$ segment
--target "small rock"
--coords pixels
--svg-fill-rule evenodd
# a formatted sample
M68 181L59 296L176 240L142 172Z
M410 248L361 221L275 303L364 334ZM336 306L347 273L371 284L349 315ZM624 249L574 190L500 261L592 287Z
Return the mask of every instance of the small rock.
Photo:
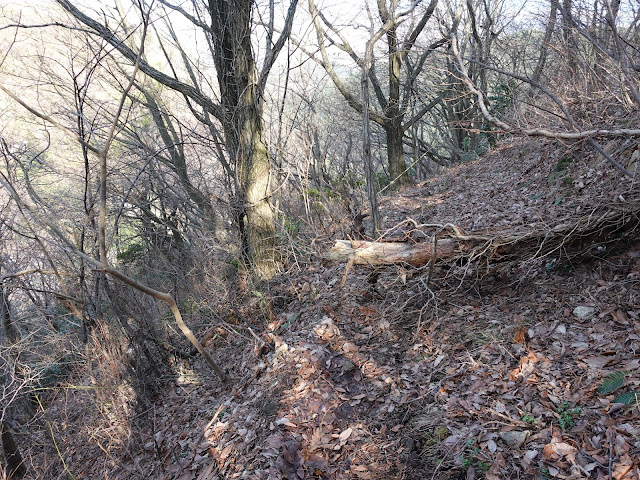
M522 446L531 433L529 430L521 431L517 431L513 431L503 432L499 433L500 438L511 448L516 449Z
M573 315L582 320L591 320L595 315L596 310L594 307L584 306L576 306L573 311Z
M565 325L564 324L559 324L554 332L560 335L564 335L567 333L567 329Z

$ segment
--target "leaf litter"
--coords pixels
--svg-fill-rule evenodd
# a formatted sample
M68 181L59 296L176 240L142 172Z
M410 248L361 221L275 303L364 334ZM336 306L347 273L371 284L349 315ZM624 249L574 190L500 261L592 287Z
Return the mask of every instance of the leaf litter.
M425 285L426 272L390 267L381 270L374 285L369 281L372 270L361 266L350 271L345 287L339 288L344 267L317 258L269 287L267 297L280 299L268 323L247 303L241 308L264 344L228 333L209 347L236 383L225 391L198 361L194 362L195 381L172 382L145 418L154 419L124 448L114 449L113 458L100 463L85 457L69 463L87 472L85 478L230 479L311 479L534 478L631 480L640 478L640 408L612 403L620 391L603 394L597 390L609 374L624 370L629 388L640 390L640 241L634 240L615 250L613 242L584 263L556 262L551 258L536 259L510 275L475 274L437 271L430 285ZM570 166L571 182L549 180L560 153L521 141L506 144L484 158L451 169L435 179L380 199L386 228L413 217L418 223L454 223L470 231L551 225L600 201L618 201L631 186L605 167L590 164Z

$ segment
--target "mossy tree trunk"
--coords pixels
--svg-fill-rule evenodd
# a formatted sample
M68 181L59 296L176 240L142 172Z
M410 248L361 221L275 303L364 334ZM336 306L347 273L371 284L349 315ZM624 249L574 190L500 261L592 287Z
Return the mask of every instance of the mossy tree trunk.
M262 89L251 46L251 0L209 0L212 19L212 40L215 50L215 61L221 93L221 103L225 117L223 121L227 147L234 161L236 171L237 211L236 215L242 239L242 248L246 264L252 266L254 273L263 278L268 278L274 275L277 266L274 255L275 237L275 221L270 192L270 162L263 136L262 114L263 110Z

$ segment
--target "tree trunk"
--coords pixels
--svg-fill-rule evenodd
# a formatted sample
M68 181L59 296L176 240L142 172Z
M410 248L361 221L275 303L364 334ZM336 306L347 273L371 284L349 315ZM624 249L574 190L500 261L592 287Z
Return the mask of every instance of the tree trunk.
M8 296L8 291L6 287L2 285L0 292L0 316L8 345L11 346L16 344L20 338L19 333L11 317Z
M410 179L406 167L403 144L403 136L404 132L399 118L390 120L384 128L386 134L388 162L391 183L398 185L403 185L409 183Z
M223 123L228 151L235 161L238 207L237 218L241 234L243 255L246 265L261 278L271 278L275 273L277 265L274 257L275 235L275 215L271 204L270 181L270 162L263 138L262 111L262 99L260 95L259 80L251 45L251 0L210 0L209 4L212 17L212 39L216 54L214 58L221 92L221 101L225 117Z
M370 101L369 94L369 87L368 70L370 67L370 58L365 58L365 66L362 73L361 81L363 108L363 153L367 186L367 191L370 208L373 224L373 231L372 236L376 237L380 234L381 228L381 222L377 199L377 190L373 176L373 169L371 151L371 138L369 108Z
M570 20L573 13L573 0L563 0L563 37L565 43L567 63L571 74L575 74L576 72L577 61L576 57L577 53L576 49L577 49L573 28Z
M267 279L272 277L276 271L277 263L274 256L275 238L275 214L271 203L270 182L270 161L267 154L267 148L261 136L261 116L257 115L254 126L244 126L247 143L240 148L247 152L238 156L238 166L241 191L244 195L242 211L244 215L242 235L242 245L245 259L255 273L261 278Z
M385 110L385 115L386 119L384 129L386 134L388 163L390 175L390 181L395 184L402 185L409 182L409 177L406 168L403 146L403 137L404 131L402 127L403 116L400 110L400 80L402 61L401 54L398 50L397 41L397 30L395 26L387 34L389 57L389 94L387 107Z
M541 43L539 57L534 71L532 77L532 83L539 83L546 61L549 47L552 35L555 29L557 15L558 3L559 0L551 0L549 17L545 31L544 37ZM528 95L532 96L535 88L531 86Z

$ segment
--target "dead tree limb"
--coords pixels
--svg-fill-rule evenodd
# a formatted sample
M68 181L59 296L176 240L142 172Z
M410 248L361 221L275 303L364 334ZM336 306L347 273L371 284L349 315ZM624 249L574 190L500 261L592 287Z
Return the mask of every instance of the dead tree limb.
M457 62L458 72L462 80L466 85L469 92L475 96L479 108L484 118L505 132L520 133L529 136L538 136L560 140L587 140L617 169L629 178L633 178L633 174L609 155L604 152L601 147L593 138L598 137L633 137L640 136L640 129L628 129L624 128L580 130L571 117L569 113L560 100L547 89L522 76L511 73L486 65L482 66L512 77L525 81L535 87L539 88L557 104L567 116L567 121L577 130L572 132L566 131L553 131L543 128L517 128L505 122L492 114L485 101L485 95L473 82L468 76L458 47L456 37L453 33L450 38L451 50Z
M602 205L581 216L566 220L550 228L541 224L539 229L534 228L526 232L503 231L488 235L467 234L456 226L448 224L435 235L417 243L394 241L338 240L324 258L343 263L365 265L408 265L419 267L434 263L451 264L462 259L483 265L508 269L525 265L537 259L552 256L583 257L596 246L602 247L632 235L640 225L640 203L634 201L628 208Z
M326 256L327 259L342 262L349 262L362 265L378 265L409 264L417 267L425 265L434 257L433 241L414 244L403 242L377 242L358 240L337 240L334 246ZM448 257L456 253L461 253L464 247L454 239L444 239L437 242L436 257Z

